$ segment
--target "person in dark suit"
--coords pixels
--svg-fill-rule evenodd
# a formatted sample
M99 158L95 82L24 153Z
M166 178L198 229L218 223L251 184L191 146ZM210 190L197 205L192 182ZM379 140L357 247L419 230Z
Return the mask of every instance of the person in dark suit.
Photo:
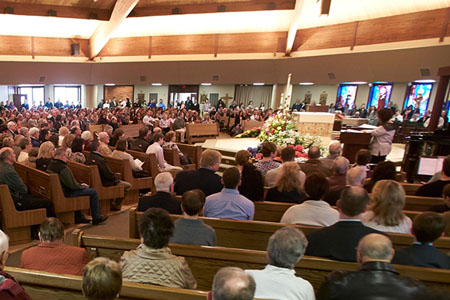
M145 126L139 130L139 136L131 143L130 150L142 152L146 152L147 149L150 144L147 140L147 138L149 134L149 128Z
M223 187L220 176L214 173L219 170L219 166L221 161L221 153L215 150L208 149L202 153L200 164L200 169L193 171L182 171L178 173L175 179L175 186L174 188L177 195L181 195L185 192L194 189L199 189L203 191L206 196L220 192Z
M415 237L416 241L414 244L409 247L397 251L392 262L395 264L399 264L433 268L450 269L450 257L434 247L432 243L440 237L442 236L446 225L445 221L442 215L434 212L425 212L415 218L412 229L412 232Z
M116 199L111 199L111 210L115 211L119 211L121 208L121 204L127 193L131 188L131 184L127 182L123 181L119 179L118 175L111 171L105 159L98 151L99 145L99 141L94 141L90 144L91 152L87 157L85 163L87 165L97 165L102 183L103 186L108 187L108 186L123 185L124 187L124 198Z
M173 179L172 175L168 172L162 172L155 177L154 182L156 188L157 194L149 196L145 196L139 199L138 206L137 210L143 212L150 208L161 208L166 210L170 214L182 215L181 206L181 202L179 199L172 197L171 193L173 190Z
M365 226L360 222L360 215L364 212L369 201L369 196L366 190L360 187L346 187L342 192L340 199L336 204L339 210L340 220L333 225L316 231L308 235L308 239L309 243L305 254L307 255L327 258L342 261L356 262L356 258L355 249L361 239L368 234L375 233L385 234Z

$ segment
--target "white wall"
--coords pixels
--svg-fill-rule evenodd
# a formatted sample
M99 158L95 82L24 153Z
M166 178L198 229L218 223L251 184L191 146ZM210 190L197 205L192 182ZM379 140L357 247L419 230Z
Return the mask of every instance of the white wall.
M6 85L0 85L0 102L2 102L6 103L8 100L8 86Z

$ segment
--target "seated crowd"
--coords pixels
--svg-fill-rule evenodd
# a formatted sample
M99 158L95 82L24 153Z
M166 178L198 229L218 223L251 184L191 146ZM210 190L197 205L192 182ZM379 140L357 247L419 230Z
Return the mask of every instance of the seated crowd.
M107 109L68 111L55 109L21 114L10 110L3 111L8 130L0 140L0 184L8 185L17 211L46 208L47 218L40 226L38 235L40 244L22 252L21 267L34 270L83 276L83 292L87 299L116 299L123 281L152 284L175 288L196 289L197 283L185 258L171 254L170 243L217 246L215 230L198 216L251 221L255 215L255 201L291 203L279 223L317 226L321 228L305 236L301 230L287 226L275 232L267 243L268 265L262 270L242 270L238 268L223 268L216 274L210 295L212 299L349 299L412 299L423 296L426 290L421 282L399 275L393 264L450 269L450 258L432 245L445 233L450 207L450 156L446 157L440 174L419 188L416 195L443 198L445 203L419 215L413 220L404 214L405 192L401 184L396 181L395 165L388 161L370 167L367 150L360 151L353 166L342 155L340 142L331 143L328 157L321 158L320 147L310 146L307 161L300 164L295 162L295 150L289 146L279 150L273 143L265 142L262 146L263 159L253 164L248 150L239 151L236 155L237 166L225 169L222 176L216 174L221 164L221 153L214 150L203 150L198 170L186 170L169 164L164 160L163 148L175 149L183 162L189 162L176 143L176 132L184 127L186 122L200 122L195 102L192 109L121 109L112 114ZM128 160L135 176L149 176L126 150L156 154L159 174L153 179L156 193L141 193L136 210L143 212L139 220L140 245L134 250L124 252L119 263L98 257L90 262L86 250L64 244L64 226L56 217L52 202L32 194L13 166L16 161L51 174L57 174L65 197L89 196L91 220L81 211L75 211L75 223L103 224L109 217L101 214L98 191L77 180L67 164L67 160L98 166L102 186L123 186L125 197L132 187L111 170L107 156ZM330 273L316 293L308 281L295 275L294 267L305 255L358 263L358 271ZM0 299L31 299L13 278L2 270L8 254L8 237L0 230ZM388 233L414 234L415 243L398 251L394 250ZM119 126L142 119L144 123L136 139L126 139ZM239 118L246 118L249 111L236 105L230 111ZM106 124L98 136L87 130L90 124ZM228 110L220 107L207 115L208 122ZM111 210L120 210L123 198L111 200ZM175 223L169 214L181 216Z

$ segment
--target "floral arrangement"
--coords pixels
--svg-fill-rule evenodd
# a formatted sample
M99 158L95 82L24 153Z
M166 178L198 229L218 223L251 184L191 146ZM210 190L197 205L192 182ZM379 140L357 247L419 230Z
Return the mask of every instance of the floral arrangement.
M300 160L307 159L307 153L309 148L314 145L320 147L322 156L328 155L327 154L328 149L322 145L322 139L318 136L302 136L295 130L296 126L290 114L278 114L268 119L261 128L256 128L245 132L236 136L237 138L252 137L257 137L261 142L272 142L278 146L283 147L287 146L292 147L296 150L296 157ZM259 153L261 146L260 144L257 148L249 148L248 150L253 157L258 160L262 158L262 154Z

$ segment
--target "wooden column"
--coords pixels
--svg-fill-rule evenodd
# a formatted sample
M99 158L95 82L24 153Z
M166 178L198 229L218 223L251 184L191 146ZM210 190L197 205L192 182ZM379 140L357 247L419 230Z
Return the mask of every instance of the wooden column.
M435 130L437 127L444 103L445 99L445 95L449 81L450 77L450 66L446 66L448 67L443 67L439 69L438 74L440 77L439 83L433 106L429 125L427 129L431 131Z

